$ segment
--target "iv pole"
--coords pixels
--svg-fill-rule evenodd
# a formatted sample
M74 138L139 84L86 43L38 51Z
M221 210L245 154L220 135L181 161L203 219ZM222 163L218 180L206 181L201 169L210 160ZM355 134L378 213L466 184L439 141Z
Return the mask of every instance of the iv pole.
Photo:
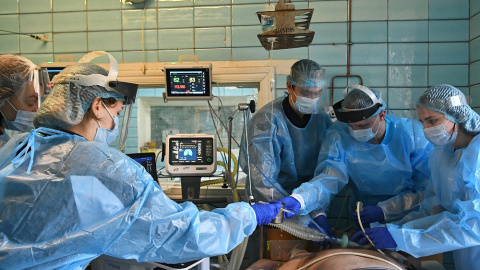
M232 154L231 151L232 146L231 142L232 138L233 120L238 111L244 111L249 109L251 113L255 113L255 103L252 99L249 103L239 103L237 108L233 114L233 115L229 117L228 138L228 156L227 169L225 173L225 179L222 188L226 188L228 187L227 183L231 183L232 178L231 163L231 158Z

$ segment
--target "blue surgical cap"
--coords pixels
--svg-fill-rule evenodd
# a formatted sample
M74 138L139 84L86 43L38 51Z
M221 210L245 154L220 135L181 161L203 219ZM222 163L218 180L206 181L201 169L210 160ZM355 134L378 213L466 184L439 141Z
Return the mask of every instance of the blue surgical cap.
M425 91L419 99L416 105L427 109L439 112L445 115L447 119L457 124L468 134L475 135L480 133L480 116L469 106L463 93L459 89L447 84L440 84Z
M318 63L312 60L304 59L298 61L292 65L290 75L287 76L287 81L291 83L292 86L303 87L307 88L318 87L326 87L326 74L325 69L321 68Z
M89 108L96 97L104 98L108 98L112 97L117 100L125 100L123 95L113 91L108 91L105 87L96 85L88 86L72 83L61 83L55 85L52 91L40 107L34 119L34 125L36 128L41 127L45 127L57 129L70 127L79 123L84 117ZM90 63L80 63L67 67L59 74L67 74L74 75L78 74L85 75L95 74L108 75L108 71L97 65Z

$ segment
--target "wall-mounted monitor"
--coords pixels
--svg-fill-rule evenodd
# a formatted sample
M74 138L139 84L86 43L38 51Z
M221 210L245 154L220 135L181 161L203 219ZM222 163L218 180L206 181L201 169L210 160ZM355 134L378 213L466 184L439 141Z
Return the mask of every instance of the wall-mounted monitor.
M165 75L165 98L169 100L208 100L212 99L212 89L211 85L212 81L212 68L211 64L205 64L191 63L193 64L188 64L166 65L164 69Z
M213 175L216 170L216 144L214 135L200 134L178 134L176 135L169 135L166 139L166 160L165 165L167 173L172 176L206 176Z

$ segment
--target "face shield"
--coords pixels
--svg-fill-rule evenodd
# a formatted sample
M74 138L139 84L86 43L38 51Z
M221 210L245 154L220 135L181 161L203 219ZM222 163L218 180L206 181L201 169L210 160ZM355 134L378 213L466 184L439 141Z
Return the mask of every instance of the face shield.
M325 109L328 105L328 98L326 94L326 73L325 69L318 69L316 70L300 71L296 70L292 70L290 75L286 78L292 86L293 93L296 97L294 104L297 110L304 114L316 114Z
M15 92L14 96L7 100L12 103L16 110L20 110L24 111L35 112L40 107L41 99L44 95L44 89L39 69L32 68L28 75L26 81L21 89Z
M290 75L287 76L287 81L289 81L292 86L299 87L307 88L318 87L324 88L326 85L326 69L317 69L315 70L306 70L308 71L300 70L292 70Z
M122 82L117 80L118 74L118 64L115 58L107 52L101 51L94 51L81 58L78 63L87 63L96 58L105 55L109 57L110 65L108 76L105 76L101 74L92 74L88 75L76 74L59 74L54 77L52 81L53 84L61 84L72 83L77 85L90 86L100 86L109 91L101 98L110 96L120 100L124 101L124 108L119 118L119 135L116 141L109 146L116 147L123 152L128 133L128 127L132 110L132 106L135 101L138 85L132 83ZM123 98L116 98L121 96Z
M48 95L51 91L53 87L53 85L50 80L49 74L48 73L48 69L45 67L43 67L38 70L39 76L39 82L41 87L43 87L44 97Z
M124 104L124 108L118 116L119 134L115 140L110 144L109 145L118 149L123 152L125 148L126 144L126 140L128 135L128 129L130 121L131 113L133 109L133 105L131 104Z
M37 110L38 110L43 93L43 89L40 83L38 70L33 67L28 73L20 87L20 90L16 91L13 96L3 102L3 104L0 109L3 120L3 124L8 131L10 136L12 137L20 132L29 132L33 127L33 119Z

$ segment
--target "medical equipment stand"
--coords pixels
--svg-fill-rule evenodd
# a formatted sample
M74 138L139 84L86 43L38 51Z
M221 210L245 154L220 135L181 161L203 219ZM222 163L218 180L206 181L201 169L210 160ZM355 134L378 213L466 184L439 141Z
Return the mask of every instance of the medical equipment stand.
M228 160L227 164L228 164L226 169L224 181L223 188L227 188L228 187L227 183L231 183L232 177L231 165L232 149L232 129L233 124L232 124L234 117L238 111L244 111L249 109L251 113L255 113L255 102L251 99L249 103L239 103L237 109L233 114L233 115L229 117L229 121L228 140Z
M223 203L227 203L227 197L215 198L206 198L200 199L200 192L201 176L181 176L181 181L182 199L173 199L175 202L180 203L187 201L189 201L195 204L206 204Z

